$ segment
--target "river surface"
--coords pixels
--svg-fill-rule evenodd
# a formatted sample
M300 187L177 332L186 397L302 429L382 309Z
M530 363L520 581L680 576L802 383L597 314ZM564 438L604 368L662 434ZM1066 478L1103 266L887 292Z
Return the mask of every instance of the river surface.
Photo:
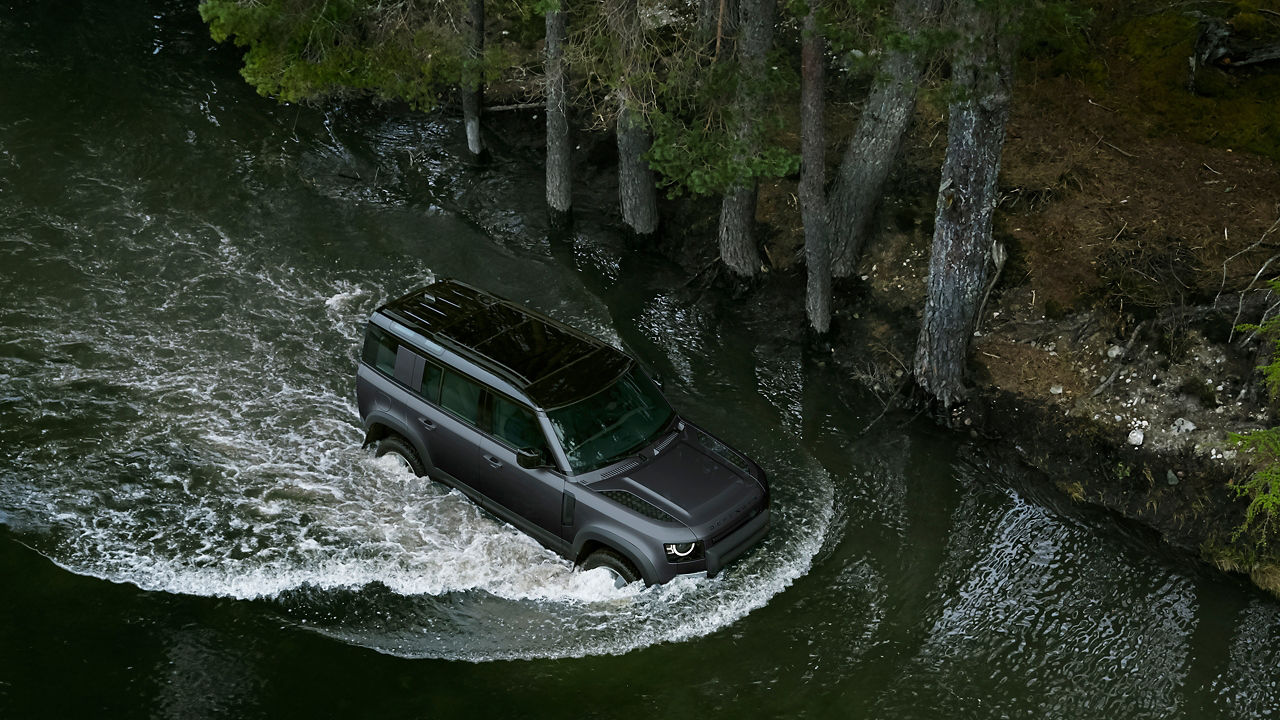
M238 76L238 52L211 43L190 2L7 3L0 20L0 717L636 717L1001 718L1262 718L1280 715L1280 605L1234 579L1204 570L1125 524L1036 495L1037 484L925 425L889 415L862 434L881 406L770 333L768 313L704 300L662 257L623 252L608 173L587 163L580 168L577 229L570 239L547 240L537 145L490 127L491 163L469 164L457 122L376 108L296 108L258 97ZM481 285L635 350L663 374L673 404L760 461L773 476L775 523L766 541L714 580L686 577L663 587L614 589L599 572L583 573L441 486L403 474L363 452L352 381L363 319L380 301L446 275Z

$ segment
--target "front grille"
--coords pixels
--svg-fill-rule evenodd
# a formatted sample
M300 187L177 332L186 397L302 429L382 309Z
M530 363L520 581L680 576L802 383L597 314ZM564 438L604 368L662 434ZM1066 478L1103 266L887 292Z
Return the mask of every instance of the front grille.
M763 505L757 504L755 507L743 513L736 519L726 524L726 526L715 531L708 537L707 547L715 546L749 522L760 513Z
M663 522L676 522L675 518L649 502L631 493L621 490L603 490L600 494L646 517Z

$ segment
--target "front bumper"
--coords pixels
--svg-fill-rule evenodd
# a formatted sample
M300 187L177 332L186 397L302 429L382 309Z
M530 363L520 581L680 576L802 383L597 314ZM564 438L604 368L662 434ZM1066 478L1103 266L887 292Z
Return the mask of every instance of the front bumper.
M715 545L706 549L705 560L708 577L714 577L727 565L763 538L768 533L770 522L770 510L767 506L756 516Z

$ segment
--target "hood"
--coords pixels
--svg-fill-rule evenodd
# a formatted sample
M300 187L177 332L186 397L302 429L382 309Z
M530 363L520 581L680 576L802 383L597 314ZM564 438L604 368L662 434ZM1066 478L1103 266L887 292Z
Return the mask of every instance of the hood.
M758 481L691 439L689 431L676 435L675 440L655 454L645 453L647 460L608 485L614 488L627 490L651 502L696 531L716 527L760 502L764 492Z

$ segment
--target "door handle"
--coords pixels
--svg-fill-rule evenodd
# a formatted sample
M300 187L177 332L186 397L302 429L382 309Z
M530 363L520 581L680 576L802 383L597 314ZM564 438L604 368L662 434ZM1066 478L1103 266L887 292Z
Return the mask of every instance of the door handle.
M425 428L429 430L433 430L437 427L436 423L425 417L419 417L418 420Z
M487 453L482 456L493 468L498 468L502 467L503 463L497 458Z

